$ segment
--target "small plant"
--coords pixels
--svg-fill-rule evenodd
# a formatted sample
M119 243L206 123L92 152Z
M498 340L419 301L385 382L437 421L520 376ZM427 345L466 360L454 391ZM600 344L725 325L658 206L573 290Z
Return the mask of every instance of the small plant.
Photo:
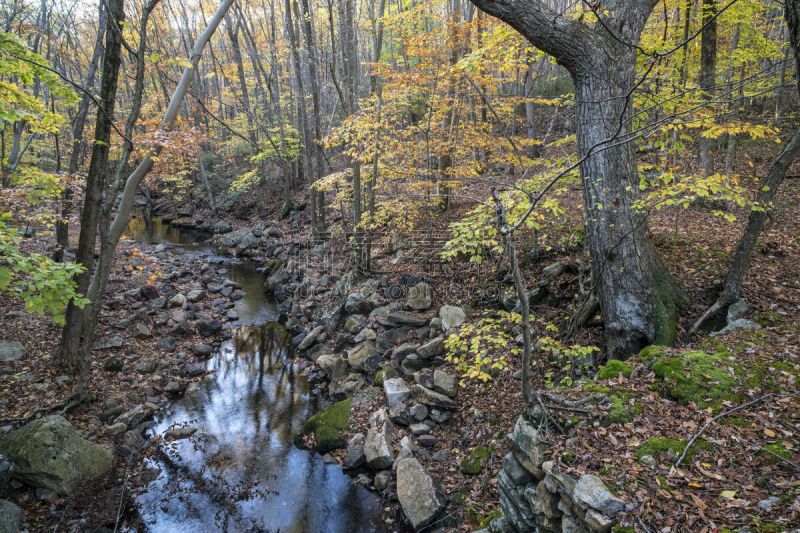
M515 356L519 355L521 351L515 342L511 332L513 327L519 322L520 318L519 314L502 311L492 313L486 313L476 322L465 324L456 332L448 337L445 343L448 353L446 360L455 363L466 379L475 379L485 383L491 381L494 374L505 369L508 363L507 354Z

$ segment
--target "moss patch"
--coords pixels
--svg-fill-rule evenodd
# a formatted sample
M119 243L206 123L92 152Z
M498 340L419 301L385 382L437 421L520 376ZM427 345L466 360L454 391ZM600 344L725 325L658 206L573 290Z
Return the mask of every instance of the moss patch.
M785 447L782 443L775 443L764 446L764 450L760 451L759 454L765 456L772 462L779 462L778 457L774 457L777 455L781 458L786 459L791 456L793 452L789 449Z
M490 446L476 446L469 455L460 462L460 469L463 473L471 475L476 475L480 473L483 467L492 451Z
M386 366L376 373L374 378L374 382L375 386L382 387L384 382L385 381L399 376L396 370L392 367Z
M667 384L666 391L671 398L686 404L693 403L702 408L708 407L717 408L722 400L736 401L740 395L731 390L737 385L737 380L729 373L728 368L719 364L727 361L718 354L711 355L704 352L689 352L679 356L664 358L656 362L652 368L657 376L664 379Z
M353 398L349 398L324 409L308 419L294 439L294 443L298 448L315 450L321 452L327 451L342 447L346 444L343 432L348 426ZM307 437L311 442L307 445Z
M638 460L645 455L649 455L656 457L668 454L670 450L677 456L681 454L688 443L688 440L681 440L666 438L652 438L637 446L634 450L634 455ZM697 453L697 449L701 449L705 451L712 451L713 447L710 443L699 438L687 452L687 457L691 458Z
M606 365L602 366L598 369L597 376L598 379L615 379L621 373L625 378L629 378L633 370L632 366L621 361L617 360L609 360Z

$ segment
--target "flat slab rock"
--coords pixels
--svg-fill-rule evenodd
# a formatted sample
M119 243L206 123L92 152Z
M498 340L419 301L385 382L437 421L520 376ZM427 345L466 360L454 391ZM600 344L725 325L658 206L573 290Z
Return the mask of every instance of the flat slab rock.
M600 478L594 475L585 475L579 479L572 493L573 499L599 511L606 516L613 516L625 509L625 502L611 493Z
M437 478L433 476L413 457L400 459L397 466L397 491L398 499L405 514L415 531L419 531L431 524L446 505L447 499L440 483Z

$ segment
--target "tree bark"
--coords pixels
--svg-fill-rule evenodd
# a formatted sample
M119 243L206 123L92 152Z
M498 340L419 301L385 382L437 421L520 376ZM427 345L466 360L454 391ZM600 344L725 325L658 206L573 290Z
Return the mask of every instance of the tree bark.
M557 62L569 70L574 83L576 94L577 140L588 233L587 237L595 284L606 326L606 349L611 358L626 358L650 343L669 344L674 341L678 314L687 306L687 297L673 282L647 235L647 219L632 207L639 196L637 163L631 137L631 103L635 80L636 45L655 1L616 0L603 6L610 15L601 14L603 23L591 28L583 23L560 15L539 1L505 0L471 0L479 7L505 21L522 33L533 45L554 56Z
M701 33L701 68L699 85L705 99L710 100L714 99L716 72L717 48L717 25L715 0L703 0L703 29ZM698 153L699 163L706 177L714 174L714 159L711 151L712 139L700 136L698 140Z

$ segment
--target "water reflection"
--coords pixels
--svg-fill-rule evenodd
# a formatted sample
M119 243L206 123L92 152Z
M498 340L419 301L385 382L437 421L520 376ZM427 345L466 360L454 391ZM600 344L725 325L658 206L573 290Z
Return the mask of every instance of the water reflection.
M295 371L295 367L287 357L288 336L280 325L240 327L207 366L216 373L199 390L173 405L158 422L153 434L161 434L172 426L188 425L200 429L192 439L175 441L163 447L163 456L151 465L161 469L161 473L139 497L140 513L152 532L169 532L188 529L199 531L231 531L332 532L387 531L380 518L380 502L375 496L355 484L335 466L325 465L318 455L295 449L290 441L296 429L318 408L306 378Z
M188 246L193 246L209 239L210 233L177 227L166 223L159 217L154 217L150 211L137 210L133 212L125 233L129 235L135 240L152 244L167 243Z

